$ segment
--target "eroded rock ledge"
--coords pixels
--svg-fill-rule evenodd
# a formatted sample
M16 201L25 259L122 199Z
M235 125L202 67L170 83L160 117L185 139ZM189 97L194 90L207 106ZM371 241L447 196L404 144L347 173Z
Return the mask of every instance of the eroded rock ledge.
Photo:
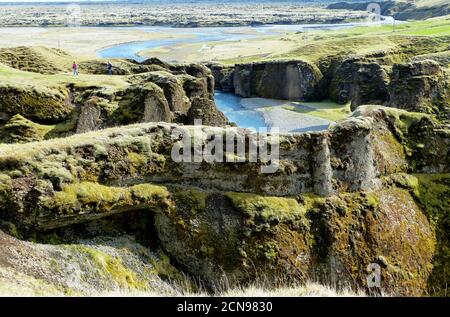
M172 65L153 58L140 63L128 60L114 60L114 76L96 76L105 73L105 60L85 60L80 63L81 76L77 78L61 75L66 70L58 68L60 63L52 63L51 58L62 59L64 63L71 59L70 55L58 49L20 47L8 49L8 55L16 52L37 57L32 63L23 65L8 59L12 79L6 77L0 84L0 143L11 143L36 141L135 123L164 121L182 124L193 124L195 119L201 119L205 125L224 126L229 122L217 108L214 101L214 79L207 67L198 64ZM23 83L22 76L31 78ZM37 72L41 72L48 76L43 76Z
M216 64L208 64L215 79L217 89L234 93L245 98L252 97L260 97L298 101L321 101L328 99L341 104L351 103L352 111L361 105L374 104L434 115L443 121L450 122L450 76L443 66L432 60L420 60L411 62L402 55L408 56L406 52L399 52L383 53L361 56L330 56L315 63L299 60L266 61L244 64L237 64L233 66Z
M353 117L322 133L280 135L280 170L275 174L262 174L259 169L263 163L176 163L170 158L174 141L172 131L180 126L167 123L146 123L23 145L4 145L0 147L0 219L25 237L33 234L37 236L119 214L146 214L143 230L155 230L158 242L178 267L202 280L213 289L225 277L229 283L244 283L259 277L271 279L283 278L297 280L317 279L340 286L366 287L367 265L373 262L382 268L382 288L368 292L385 292L403 295L418 295L441 289L445 274L448 234L445 230L445 222L448 216L449 157L450 133L428 116L387 108L361 107ZM222 131L229 129L246 138L250 138L251 132L235 128L198 127L184 127L189 130ZM426 134L428 143L418 143Z

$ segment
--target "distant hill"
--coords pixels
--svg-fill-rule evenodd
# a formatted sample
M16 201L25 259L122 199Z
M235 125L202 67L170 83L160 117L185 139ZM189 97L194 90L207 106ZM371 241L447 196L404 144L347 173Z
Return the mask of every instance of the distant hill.
M404 0L402 1L383 1L379 2L381 9L381 14L387 16L392 16L399 20L418 20L441 16L450 15L450 4L448 0ZM367 2L340 2L331 4L326 8L331 9L342 9L362 11L366 9L369 3L374 1Z

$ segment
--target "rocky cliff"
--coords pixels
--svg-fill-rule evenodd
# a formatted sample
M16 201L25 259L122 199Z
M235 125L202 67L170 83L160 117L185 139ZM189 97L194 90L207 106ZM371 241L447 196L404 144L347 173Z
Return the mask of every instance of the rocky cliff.
M321 98L320 84L322 77L320 70L314 65L303 61L274 61L272 62L265 62L235 65L231 82L234 88L234 93L243 97L253 97L257 96L262 97L278 99L297 100L315 100ZM230 80L227 78L231 77L229 68L222 68L219 70L216 66L212 75L220 76L216 78L220 81L220 87L225 86L228 91Z
M397 62L398 56L384 53L361 56L330 57L326 60L320 61L317 66L313 63L298 61L273 61L243 64L233 66L210 65L212 73L215 77L217 88L232 92L243 97L262 97L298 101L321 101L328 99L341 104L350 103L353 111L360 105L375 104L435 115L444 122L450 121L450 75L444 67L435 61L426 59L407 62Z
M404 109L411 111L433 114L444 120L450 120L450 83L443 69L436 62L429 60L425 61L405 64L395 64L392 71L392 78L389 87L389 97L388 105L392 107Z
M200 65L170 65L155 59L150 59L141 63L125 60L114 60L113 76L99 76L105 73L105 61L101 60L80 61L80 78L75 78L59 74L61 64L75 58L59 50L53 50L51 55L34 60L34 64L21 64L10 61L10 67L0 64L0 115L0 134L3 142L26 142L91 131L109 127L141 122L176 122L182 124L193 123L194 119L201 119L206 124L218 126L228 124L226 118L216 107L214 101L214 80L208 68ZM28 54L38 55L43 48L24 51ZM23 52L25 48L19 48L11 52ZM50 57L54 57L57 61L52 64ZM2 76L4 72L13 76ZM51 54L46 49L45 54Z
M209 135L232 135L236 142L251 142L254 133L242 129L147 123L86 133L65 138L27 144L1 145L0 150L0 217L4 229L23 238L32 237L40 239L51 236L61 239L109 229L104 220L115 226L136 223L129 230L160 246L178 268L200 279L212 290L224 281L232 285L250 282L257 278L271 280L302 281L316 279L342 287L365 288L368 266L375 263L381 268L382 286L377 289L365 289L370 293L386 293L404 295L417 295L441 291L447 277L445 268L448 264L446 223L448 219L449 153L450 132L427 115L386 108L362 107L349 119L322 133L290 134L280 135L278 170L273 174L261 173L261 167L273 163L263 160L241 162L239 155L230 162L177 162L172 157L173 146L180 141L173 134L179 135L180 129L201 135L203 141L193 151L210 149L208 144L217 142ZM425 135L429 138L426 145L417 142ZM243 157L249 157L246 147ZM121 217L131 217L134 222Z

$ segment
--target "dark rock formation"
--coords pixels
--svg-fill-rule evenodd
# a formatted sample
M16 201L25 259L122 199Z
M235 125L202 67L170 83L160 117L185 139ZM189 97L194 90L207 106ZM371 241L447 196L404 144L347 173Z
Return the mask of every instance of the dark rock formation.
M228 120L223 113L216 110L216 107L213 101L209 99L199 97L195 97L192 101L191 107L190 107L186 117L186 123L191 125L195 123L195 120L201 120L201 124L212 126L224 126L228 124Z
M189 97L200 96L199 94L190 90L189 87L196 87L194 86L205 88L204 91L202 88L202 96L206 98L212 98L214 94L214 84L215 86L214 78L210 70L206 66L199 64L185 64L181 65L173 65L170 70L175 74L186 74L196 78L196 85L192 84L191 81L188 81L190 84L186 90ZM207 91L209 95L205 95ZM193 92L196 95L192 95Z
M40 235L125 213L146 212L151 214L158 239L163 248L175 263L213 288L225 279L231 284L253 281L257 277L269 280L282 279L300 281L314 278L341 286L365 287L369 267L379 265L382 281L381 288L367 291L403 295L422 295L439 283L445 258L445 230L436 235L432 219L436 219L439 227L448 212L437 213L435 196L448 190L448 176L408 174L419 171L408 151L413 144L417 115L391 108L363 107L354 117L339 124L328 132L280 135L279 170L272 174L263 174L260 169L264 162L175 162L170 154L178 140L172 134L181 129L202 134L201 150L216 140L208 138L209 132L232 133L246 140L255 136L244 129L148 123L71 136L65 139L19 145L3 146L0 157L0 220L13 225L23 235ZM429 172L450 172L450 164L439 170L434 169L449 160L437 150L427 158ZM435 121L420 121L423 130L429 131L430 143L434 142ZM449 133L442 127L447 143L437 142L448 151ZM431 186L437 186L438 191L423 193ZM435 284L427 284L431 275ZM440 185L432 185L429 177ZM435 262L438 270L431 269Z
M320 70L312 64L302 61L276 61L272 62L264 62L248 64L241 64L235 65L233 81L235 94L244 97L254 97L256 96L269 98L291 100L315 100L321 97L321 93L320 84L322 77Z
M234 77L234 66L227 66L219 64L210 64L206 66L209 67L215 80L215 88L222 91L227 92L234 92L234 85L233 81Z
M439 118L446 121L450 121L450 81L438 63L430 60L426 60L404 64L398 64L394 65L392 73L392 79L389 86L390 98L387 104L391 107L403 109L410 111L426 113L435 115Z
M388 93L387 88L389 81L389 77L385 70L377 63L358 58L351 58L344 61L336 70L331 81L329 94L331 99L339 103L343 104L351 101L352 110L356 109L359 105L372 104L382 104L388 100Z
M190 101L183 87L183 82L175 76L165 72L166 73L151 73L146 76L146 80L156 84L163 89L165 98L169 105L170 111L176 111L186 113L190 106ZM199 88L202 89L203 87Z
M387 106L435 115L442 121L447 122L450 117L450 83L449 74L436 62L429 60L420 60L405 64L395 62L401 58L384 53L375 53L367 56L351 57L347 58L331 57L319 62L320 70L312 64L300 61L289 61L263 62L237 65L233 68L216 65L210 65L216 81L216 88L229 91L243 97L261 97L290 100L320 101L324 99L329 99L341 104L351 103L351 109L355 110L358 106L374 104ZM233 73L233 89L230 89L230 77Z
M141 63L125 60L116 60L115 65L127 65L123 72L115 68L117 72L133 75L120 76L120 81L114 82L115 76L111 77L114 85L92 82L63 82L56 84L48 84L40 79L25 85L14 82L0 85L0 130L15 115L19 115L30 122L21 121L20 125L28 129L18 128L17 123L10 123L8 129L15 127L14 139L3 133L2 142L27 142L91 131L113 126L144 122L176 122L180 123L193 122L195 118L202 119L204 124L222 126L227 122L224 116L216 107L214 101L214 78L206 66L192 64L184 65L169 65L154 58ZM105 61L94 61L85 65L86 70L89 66L93 73L103 73ZM39 134L30 132L38 126ZM23 131L23 137L17 134ZM189 109L195 104L194 110Z

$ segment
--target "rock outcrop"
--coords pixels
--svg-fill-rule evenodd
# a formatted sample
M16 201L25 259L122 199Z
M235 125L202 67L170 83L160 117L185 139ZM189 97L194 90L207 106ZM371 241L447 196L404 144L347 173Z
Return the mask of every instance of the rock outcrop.
M71 103L69 89L64 87L48 85L43 87L31 86L19 83L11 84L2 84L0 86L0 112L6 114L14 115L19 114L31 120L43 123L54 123L66 119L70 113L75 109Z
M205 125L214 126L224 126L228 124L228 120L222 112L216 111L216 107L213 100L199 97L195 97L192 101L191 105L184 121L187 124L194 125L196 120L201 120L200 122Z
M222 126L228 123L225 117L217 108L214 101L214 78L206 66L192 64L184 65L170 65L155 59L150 59L140 63L124 60L117 60L114 68L117 73L130 75L114 76L103 78L86 76L88 82L72 80L53 81L49 83L37 75L25 84L15 81L6 80L0 84L0 130L10 129L14 126L14 138L10 138L5 132L1 142L27 142L103 129L107 127L146 122L175 122L183 124L193 123L194 119L202 119L206 125ZM85 72L88 68L94 73L102 73L105 61L93 61L85 65ZM9 122L17 114L29 121L20 121L23 128L18 128L17 123ZM129 65L127 69L120 70L117 65ZM39 125L39 133L30 133ZM23 131L23 137L17 134ZM22 74L18 70L17 77Z
M316 100L321 93L320 86L322 75L319 69L312 64L302 61L275 61L271 62L265 62L246 64L236 64L233 77L234 93L243 97L253 97L257 96L276 99L297 100Z
M262 97L298 101L322 101L327 98L340 104L350 103L352 111L362 105L375 104L413 111L436 115L441 121L446 122L450 121L450 78L448 72L439 64L431 60L418 60L408 63L399 63L395 61L400 58L384 53L374 53L373 55L343 58L337 57L328 57L329 60L320 62L321 68L317 68L314 64L300 61L279 61L242 64L235 65L234 69L229 66L209 65L215 78L217 88L232 92L243 97ZM230 89L230 78L233 74L233 89Z
M398 64L394 65L392 73L392 79L389 87L390 97L388 103L389 106L415 112L419 112L433 114L443 120L450 121L450 81L438 63L431 60L426 60L404 64Z
M333 75L330 85L329 92L330 99L342 104L351 102L352 111L361 105L374 104L382 104L388 100L388 90L389 76L385 69L376 62L366 61L360 58L350 58L342 62Z
M448 195L440 205L436 203L448 189L448 174L407 174L413 172L450 173L448 146L450 135L447 130L425 114L415 114L391 108L364 107L359 109L355 116L338 124L327 132L280 135L278 169L272 174L262 173L261 167L273 163L265 160L240 162L239 157L248 157L247 149L229 162L200 161L196 162L175 160L172 154L184 130L201 136L200 145L194 145L194 154L211 148L207 145L218 141L210 136L231 135L237 138L236 147L241 141L250 142L255 134L244 129L147 123L71 136L62 140L52 140L21 145L3 145L0 149L0 218L7 228L15 228L23 237L54 234L70 230L72 234L89 223L119 215L143 213L148 221L143 233L154 228L157 240L173 262L214 289L225 279L230 285L252 281L256 278L303 281L314 278L340 286L365 287L369 268L379 266L382 283L381 288L367 289L368 292L407 295L420 295L435 287L441 287L447 253L445 246L448 237L444 229L448 210L438 209L448 202ZM429 142L439 146L419 167L411 153L420 153L420 145L414 146L417 124L422 127L421 134L428 130ZM438 191L424 192L436 186ZM437 138L435 131L443 131Z
M215 80L215 88L222 91L227 92L234 92L234 66L227 66L219 64L209 64L206 66L210 69Z

